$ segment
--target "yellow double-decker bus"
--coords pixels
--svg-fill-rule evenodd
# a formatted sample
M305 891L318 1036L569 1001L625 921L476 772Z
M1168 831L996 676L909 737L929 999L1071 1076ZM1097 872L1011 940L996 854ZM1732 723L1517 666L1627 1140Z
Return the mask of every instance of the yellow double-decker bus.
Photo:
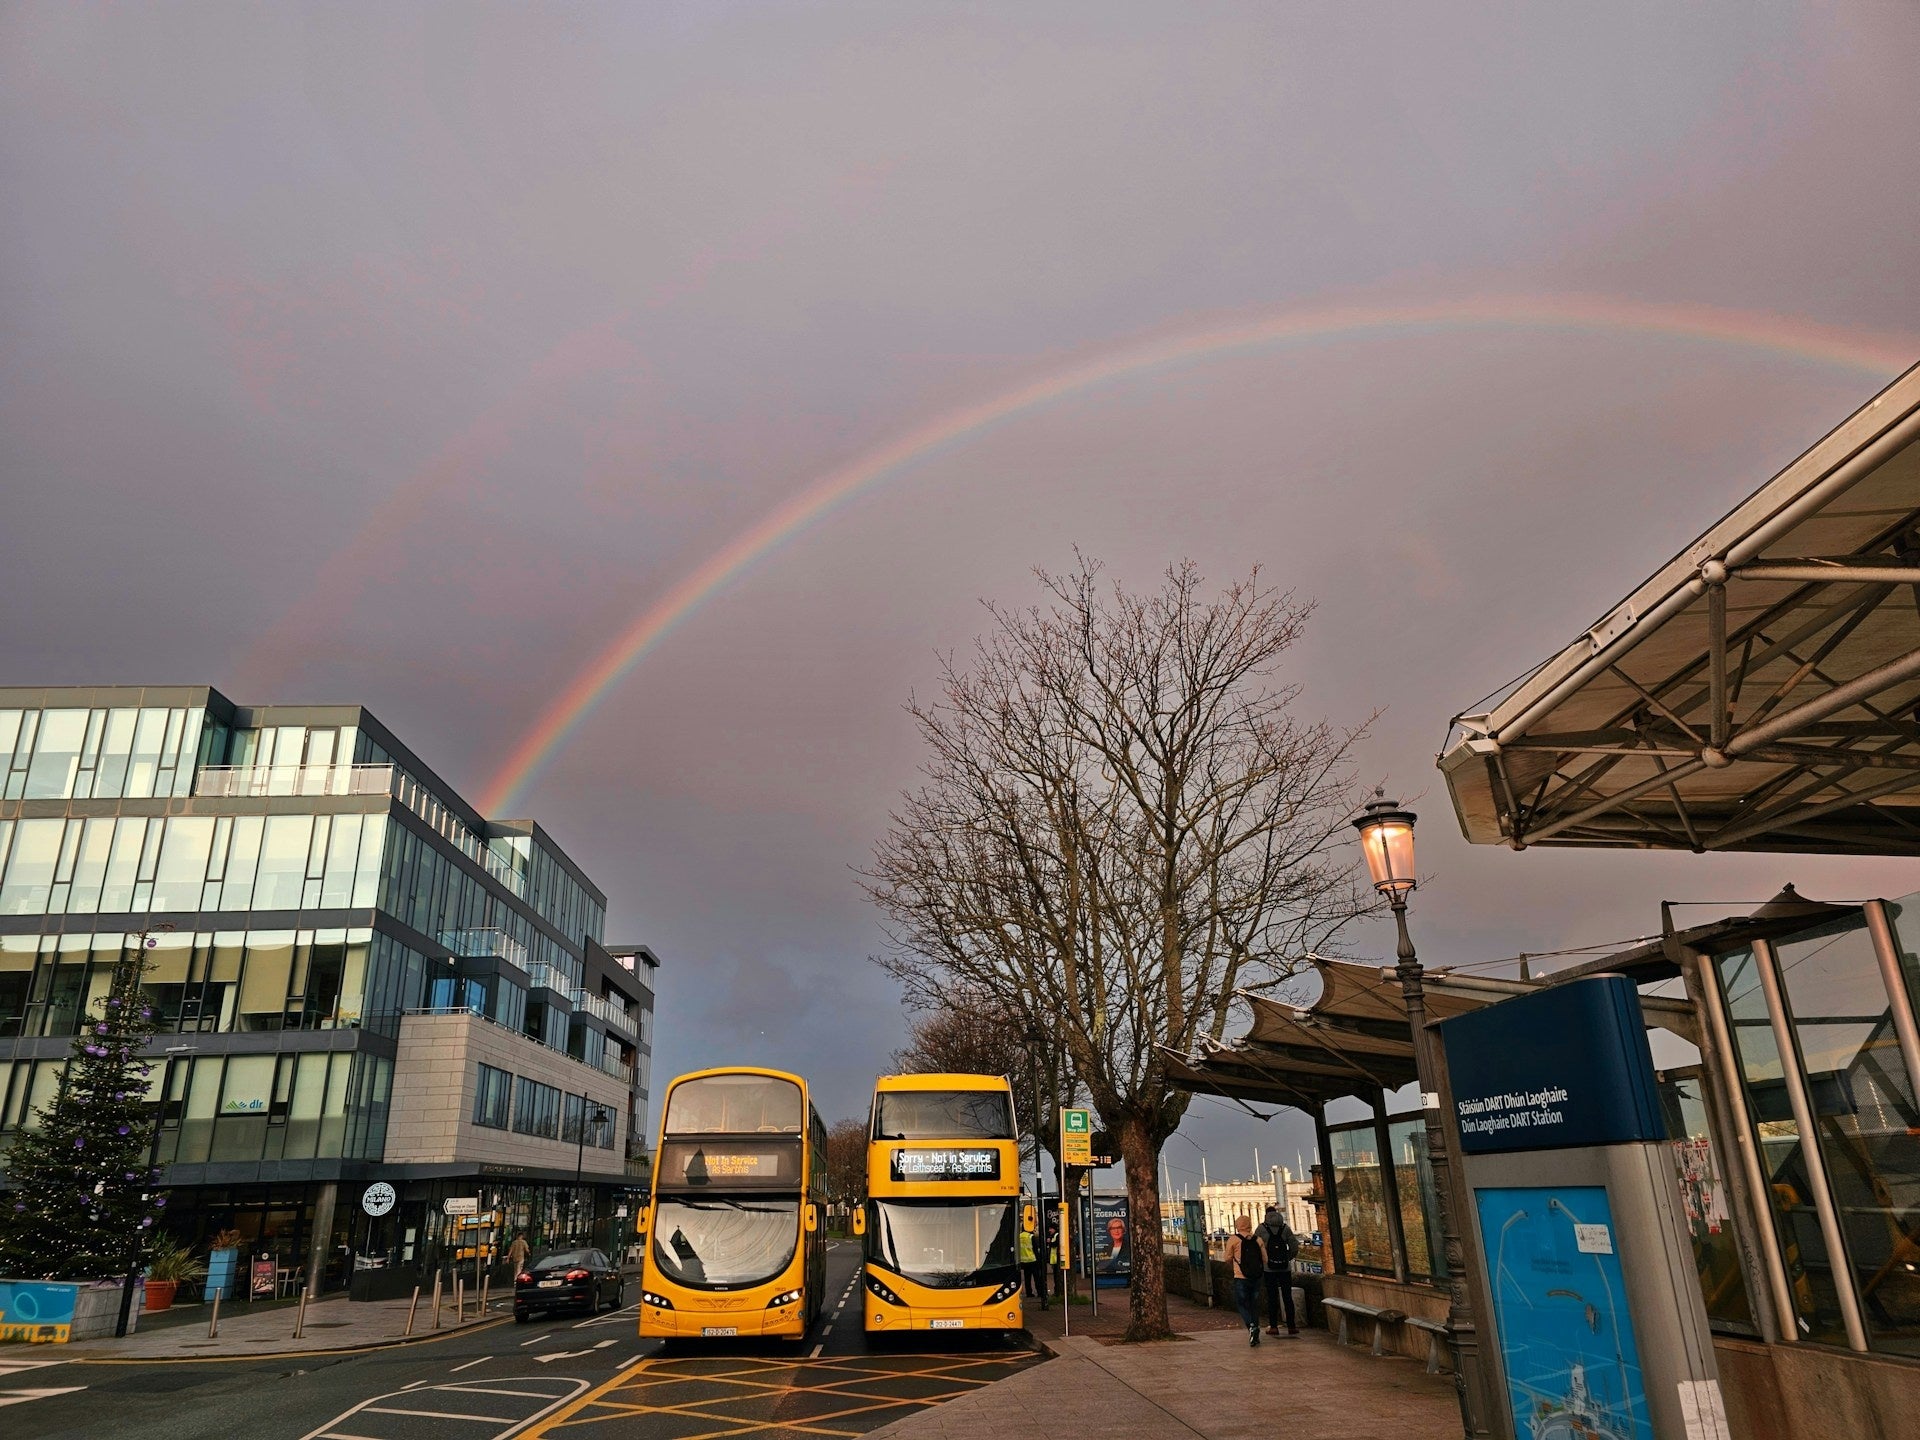
M771 1069L732 1067L695 1072L677 1078L668 1086L645 1226L638 1332L646 1336L709 1338L806 1336L822 1306L824 1298L824 1239L818 1222L824 1195L825 1129L800 1077Z
M1013 1095L1005 1077L959 1074L884 1076L877 1081L871 1114L867 1206L855 1215L855 1229L863 1236L865 1328L869 1334L935 1330L1012 1330L1024 1327L1017 1231L1032 1220L1022 1210Z

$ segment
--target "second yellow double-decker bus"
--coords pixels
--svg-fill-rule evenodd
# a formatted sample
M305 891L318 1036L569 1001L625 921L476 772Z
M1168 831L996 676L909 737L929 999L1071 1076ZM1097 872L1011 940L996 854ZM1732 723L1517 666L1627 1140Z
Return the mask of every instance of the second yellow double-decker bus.
M1024 1326L1017 1230L1029 1220L1022 1212L1013 1096L1005 1077L959 1074L923 1074L880 1077L871 1110L867 1204L854 1223L863 1236L865 1327L869 1334L935 1330L1015 1330Z
M667 1089L646 1225L638 1331L645 1336L709 1338L805 1336L824 1303L824 1241L818 1222L824 1195L825 1129L800 1077L773 1070L734 1066L691 1073L675 1079Z

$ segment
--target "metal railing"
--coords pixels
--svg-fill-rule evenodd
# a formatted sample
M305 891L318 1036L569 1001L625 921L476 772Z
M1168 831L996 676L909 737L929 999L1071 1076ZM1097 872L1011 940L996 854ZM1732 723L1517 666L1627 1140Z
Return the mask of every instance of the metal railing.
M203 798L251 798L281 796L302 796L385 795L394 792L394 766L385 764L371 765L312 765L221 767L202 767L195 773L194 794Z
M411 1007L399 1012L403 1016L437 1016L462 1015L483 1022L603 1075L621 1080L631 1087L632 1067L615 1062L609 1063L605 1058L597 1065L532 1035L503 1024L483 1011L460 1005Z
M491 957L506 960L524 973L531 974L527 947L501 929L492 927L475 927L441 932L436 939L460 958L482 958Z
M639 1031L638 1023L631 1012L617 1002L591 994L576 987L571 977L564 972L544 962L536 962L525 967L531 988L543 988L551 990L567 1001L576 1013L591 1015L637 1039Z
M619 1028L630 1035L637 1035L635 1023L626 1008L608 999L577 991L574 998L575 1011L584 1011L600 1019L605 1023Z

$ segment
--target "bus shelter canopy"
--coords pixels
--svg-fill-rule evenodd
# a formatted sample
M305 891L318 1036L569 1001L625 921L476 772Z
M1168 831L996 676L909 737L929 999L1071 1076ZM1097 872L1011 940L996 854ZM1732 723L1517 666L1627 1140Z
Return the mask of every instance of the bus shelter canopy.
M1490 702L1454 718L1440 761L1463 832L1473 843L1920 855L1920 379L1918 367L1907 372L1722 519L1570 644Z
M1244 1101L1260 1101L1317 1113L1329 1100L1350 1096L1371 1100L1380 1091L1393 1091L1416 1080L1410 1024L1400 986L1390 968L1320 959L1312 962L1321 982L1321 995L1304 1008L1261 996L1245 996L1253 1017L1246 1034L1227 1044L1213 1044L1195 1056L1168 1054L1168 1079L1177 1088ZM1429 1018L1442 1020L1534 988L1532 982L1459 977L1429 970L1424 988Z

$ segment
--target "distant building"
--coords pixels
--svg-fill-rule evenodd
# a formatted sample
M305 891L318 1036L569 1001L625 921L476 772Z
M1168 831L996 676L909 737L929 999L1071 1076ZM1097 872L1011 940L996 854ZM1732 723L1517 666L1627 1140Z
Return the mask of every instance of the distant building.
M611 1237L613 1216L640 1186L653 1022L652 952L602 945L606 897L537 824L483 818L361 707L242 707L209 688L178 688L0 689L0 1151L55 1093L73 1035L99 1000L121 947L152 926L146 988L164 1022L153 1047L168 1228L199 1248L218 1231L238 1231L246 1254L271 1253L289 1273L304 1265L318 1288L339 1288L357 1271L403 1292L422 1269L527 1234L533 1245ZM500 1231L445 1215L449 1199L501 1217Z
M1246 1215L1257 1226L1264 1218L1267 1208L1276 1204L1280 1193L1284 1193L1288 1223L1295 1233L1303 1236L1314 1232L1318 1228L1309 1199L1312 1188L1310 1180L1293 1178L1290 1170L1282 1168L1276 1173L1280 1188L1276 1190L1275 1182L1254 1180L1206 1183L1199 1187L1198 1197L1205 1207L1208 1232L1233 1229L1237 1216Z

